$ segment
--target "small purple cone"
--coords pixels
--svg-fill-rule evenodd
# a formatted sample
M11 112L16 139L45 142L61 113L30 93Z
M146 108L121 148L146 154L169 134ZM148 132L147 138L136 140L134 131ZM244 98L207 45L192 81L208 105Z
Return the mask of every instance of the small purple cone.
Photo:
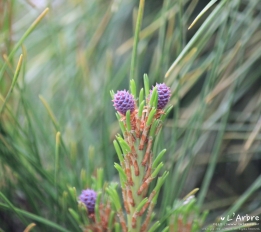
M166 106L170 99L171 93L170 89L165 83L159 84L157 82L155 88L156 86L158 93L158 103L157 107L158 109L162 109Z
M94 190L90 189L85 189L87 190L82 190L82 192L80 196L79 195L79 200L86 205L87 208L89 213L94 213L95 206L97 195L97 194Z
M113 107L114 105L115 109L123 115L126 115L126 113L129 109L131 113L133 112L135 108L135 104L133 96L127 91L125 90L121 90L123 91L117 91L117 92L114 96L113 103L114 101Z

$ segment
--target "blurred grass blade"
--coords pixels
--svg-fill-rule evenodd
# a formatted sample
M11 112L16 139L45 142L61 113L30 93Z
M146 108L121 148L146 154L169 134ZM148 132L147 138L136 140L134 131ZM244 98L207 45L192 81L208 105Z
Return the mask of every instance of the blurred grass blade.
M10 61L13 57L15 53L22 44L24 41L31 33L44 17L48 12L49 10L49 8L46 8L38 17L31 25L22 36L21 39L20 39L12 50L8 57L8 61ZM7 63L6 64L5 62L0 71L0 82L1 80L6 67Z
M140 0L139 7L138 15L135 30L134 41L132 55L131 63L130 74L130 80L134 79L133 80L137 83L138 86L138 82L136 76L137 57L138 44L139 40L139 35L142 23L143 15L144 10L145 0Z
M15 71L14 76L12 80L11 86L7 94L2 106L0 110L0 118L2 114L6 104L10 96L10 95L12 92L17 81L22 64L23 57L22 53L19 58L19 60Z
M211 0L198 15L193 21L189 27L188 26L188 30L192 28L195 24L206 12L207 10L208 12L208 9L212 7L218 0Z
M55 158L54 173L54 181L56 194L56 198L58 201L58 189L57 185L58 179L59 163L59 158L60 146L61 138L60 140L61 134L62 133L58 132L56 134L55 154ZM57 209L55 208L54 210L56 211Z
M176 66L184 57L196 44L197 40L201 38L204 32L210 25L210 24L214 22L215 18L216 17L217 17L223 7L227 1L228 0L223 0L213 11L210 15L205 21L193 37L185 47L180 54L173 63L166 73L165 76L167 78Z
M25 216L21 214L23 213L18 212L20 211L16 209L10 201L6 198L2 192L0 192L0 197L1 197L3 201L5 201L9 209L13 211L13 213L17 215L23 223L27 224L27 222L24 217ZM1 204L0 206L1 208Z
M70 232L70 231L53 222L50 221L42 217L40 217L38 216L23 210L16 208L14 208L15 211L23 216L39 222L57 230L58 231L66 232ZM4 208L5 209L10 210L9 206L3 203L0 203L0 208Z
M56 118L54 114L46 100L45 100L43 96L39 95L39 97L46 109L49 115L56 130L59 130L59 126Z
M34 223L30 223L25 229L23 232L29 232L37 225Z
M161 223L154 231L178 230L178 223L189 222L193 232L202 230L200 206L210 212L206 222L211 224L216 216L226 213L224 207L253 215L260 210L260 180L247 195L242 195L242 188L249 186L260 176L260 123L261 89L260 85L261 33L261 1L222 0L216 1L180 0L176 1L166 0L151 4L147 1L116 1L64 1L57 4L49 1L52 13L46 18L48 9L39 16L44 6L43 1L34 1L35 7L22 1L2 1L0 12L1 30L0 34L2 57L0 64L1 81L0 88L0 109L5 101L0 123L0 188L3 195L8 197L8 201L0 199L1 230L8 231L19 223L23 231L32 221L38 225L30 231L80 231L92 226L94 221L86 216L87 211L84 205L78 207L79 193L82 189L91 188L102 194L98 199L96 209L103 207L96 222L104 222L104 213L110 222L109 230L122 231L121 226L113 216L119 214L121 220L125 222L126 213L123 209L124 202L116 183L126 187L126 203L130 197L129 188L136 191L133 187L125 185L128 180L123 168L114 163L118 156L123 167L134 149L138 152L137 161L144 159L136 144L137 140L130 146L124 143L127 135L129 141L137 133L132 124L138 122L140 131L148 128L148 142L153 139L152 152L149 158L153 168L138 166L141 174L156 177L147 191L153 195L139 196L150 199L141 207L150 202L154 205L139 218L148 219L147 232L157 220ZM118 90L128 88L129 82L131 92L135 98L137 118L128 113L125 117L115 114L110 97ZM151 86L162 82L162 78L168 69L166 83L171 88L172 94L169 106L162 110L151 108L157 106ZM18 57L22 53L23 57L18 79L14 78ZM236 174L236 167L244 162L244 178ZM143 73L149 73L144 75L143 90L139 91ZM38 18L30 28L32 17ZM192 29L186 30L193 20ZM136 84L128 79L133 76ZM200 192L195 193L200 185ZM188 213L195 206L193 213Z

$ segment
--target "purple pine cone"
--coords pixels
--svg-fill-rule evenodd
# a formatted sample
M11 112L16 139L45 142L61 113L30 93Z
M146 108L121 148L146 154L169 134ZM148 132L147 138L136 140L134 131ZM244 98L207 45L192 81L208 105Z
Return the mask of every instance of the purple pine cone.
M157 107L158 109L162 109L166 106L170 99L171 93L170 88L164 83L160 84L156 83L156 87L158 92L158 103Z
M133 112L135 108L135 102L133 97L128 91L124 90L122 91L117 91L117 92L114 96L114 101L113 99L115 109L122 114L125 115L128 110L130 110L130 112Z
M82 192L80 196L79 195L79 200L86 205L87 208L89 213L94 213L95 206L97 195L97 194L94 190L90 189L85 189L87 190L82 190Z

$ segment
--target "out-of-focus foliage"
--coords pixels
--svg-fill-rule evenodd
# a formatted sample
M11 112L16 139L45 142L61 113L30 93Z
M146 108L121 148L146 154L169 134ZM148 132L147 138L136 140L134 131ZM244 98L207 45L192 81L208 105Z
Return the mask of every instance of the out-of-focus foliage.
M75 197L79 195L81 189L91 187L97 168L103 168L106 182L119 181L113 163L118 159L111 141L119 130L109 91L120 89L128 89L134 26L136 21L138 1L96 1L92 0L50 1L21 1L0 1L0 95L0 107L4 106L0 116L0 229L7 231L21 231L32 222L36 223L35 231L76 231L81 230L67 208L77 209ZM144 72L148 74L151 83L164 82L171 87L174 110L168 118L161 137L154 146L155 154L167 147L164 163L169 175L159 196L155 221L162 219L161 231L169 223L166 217L176 201L194 188L199 187L197 211L209 210L207 224L224 214L236 212L246 214L260 215L260 184L260 145L261 65L261 2L257 0L218 0L189 31L187 28L203 7L202 1L172 1L168 0L160 1L148 0L145 4L144 16L138 48L137 71L134 78L140 89ZM48 5L49 11L13 54L13 50L33 21L39 16ZM18 80L12 92L10 90L18 60L22 52L23 60ZM174 64L165 80L165 75L175 60ZM12 58L7 58L12 53Z

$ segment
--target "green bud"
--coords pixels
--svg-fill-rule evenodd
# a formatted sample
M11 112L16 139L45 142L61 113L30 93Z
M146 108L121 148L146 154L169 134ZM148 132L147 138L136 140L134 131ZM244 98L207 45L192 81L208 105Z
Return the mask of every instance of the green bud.
M155 120L157 121L154 121L150 129L150 131L149 136L153 137L155 135L156 129L157 128L159 124L159 120Z
M113 90L111 90L110 93L112 99L114 99L114 96L115 94Z
M121 147L124 154L129 153L131 150L129 146L125 140L123 139L118 135L119 136L116 136L117 139Z
M113 143L117 154L120 161L121 164L123 161L124 161L121 149L117 141L115 140L114 139Z
M156 108L153 107L150 112L148 118L148 119L146 123L147 126L150 126L154 118L156 112Z
M124 171L120 165L116 163L114 163L114 166L118 171L122 181L124 182L120 184L122 185L123 187L124 183L127 179L126 175Z
M138 113L138 117L141 118L142 116L143 109L145 104L145 103L144 99L140 104Z
M148 232L152 232L156 231L156 229L160 226L160 222L158 221L156 222L155 222L153 226L150 228Z
M165 165L161 162L153 172L152 174L152 178L155 178L158 174L160 170L160 169Z
M140 91L139 96L139 106L142 102L143 100L144 102L144 91L143 87Z
M68 209L70 213L75 220L78 224L81 224L80 216L71 208Z
M139 212L142 208L148 201L148 198L147 197L143 199L139 204L136 209L136 212Z
M68 187L69 192L71 196L71 197L77 201L78 199L77 200L76 188L74 187Z
M158 164L161 160L166 151L166 149L163 149L158 155L154 161L152 165L152 168L155 169Z
M158 88L154 87L150 98L149 105L151 107L155 106L155 102L157 102L157 93L158 95L157 89ZM157 108L157 103L156 106Z
M144 81L145 95L147 98L149 95L149 79L147 74L144 74Z
M119 211L121 208L121 204L120 199L118 195L116 190L111 186L109 186L106 190L106 192L110 195L111 199L112 199L117 211Z

